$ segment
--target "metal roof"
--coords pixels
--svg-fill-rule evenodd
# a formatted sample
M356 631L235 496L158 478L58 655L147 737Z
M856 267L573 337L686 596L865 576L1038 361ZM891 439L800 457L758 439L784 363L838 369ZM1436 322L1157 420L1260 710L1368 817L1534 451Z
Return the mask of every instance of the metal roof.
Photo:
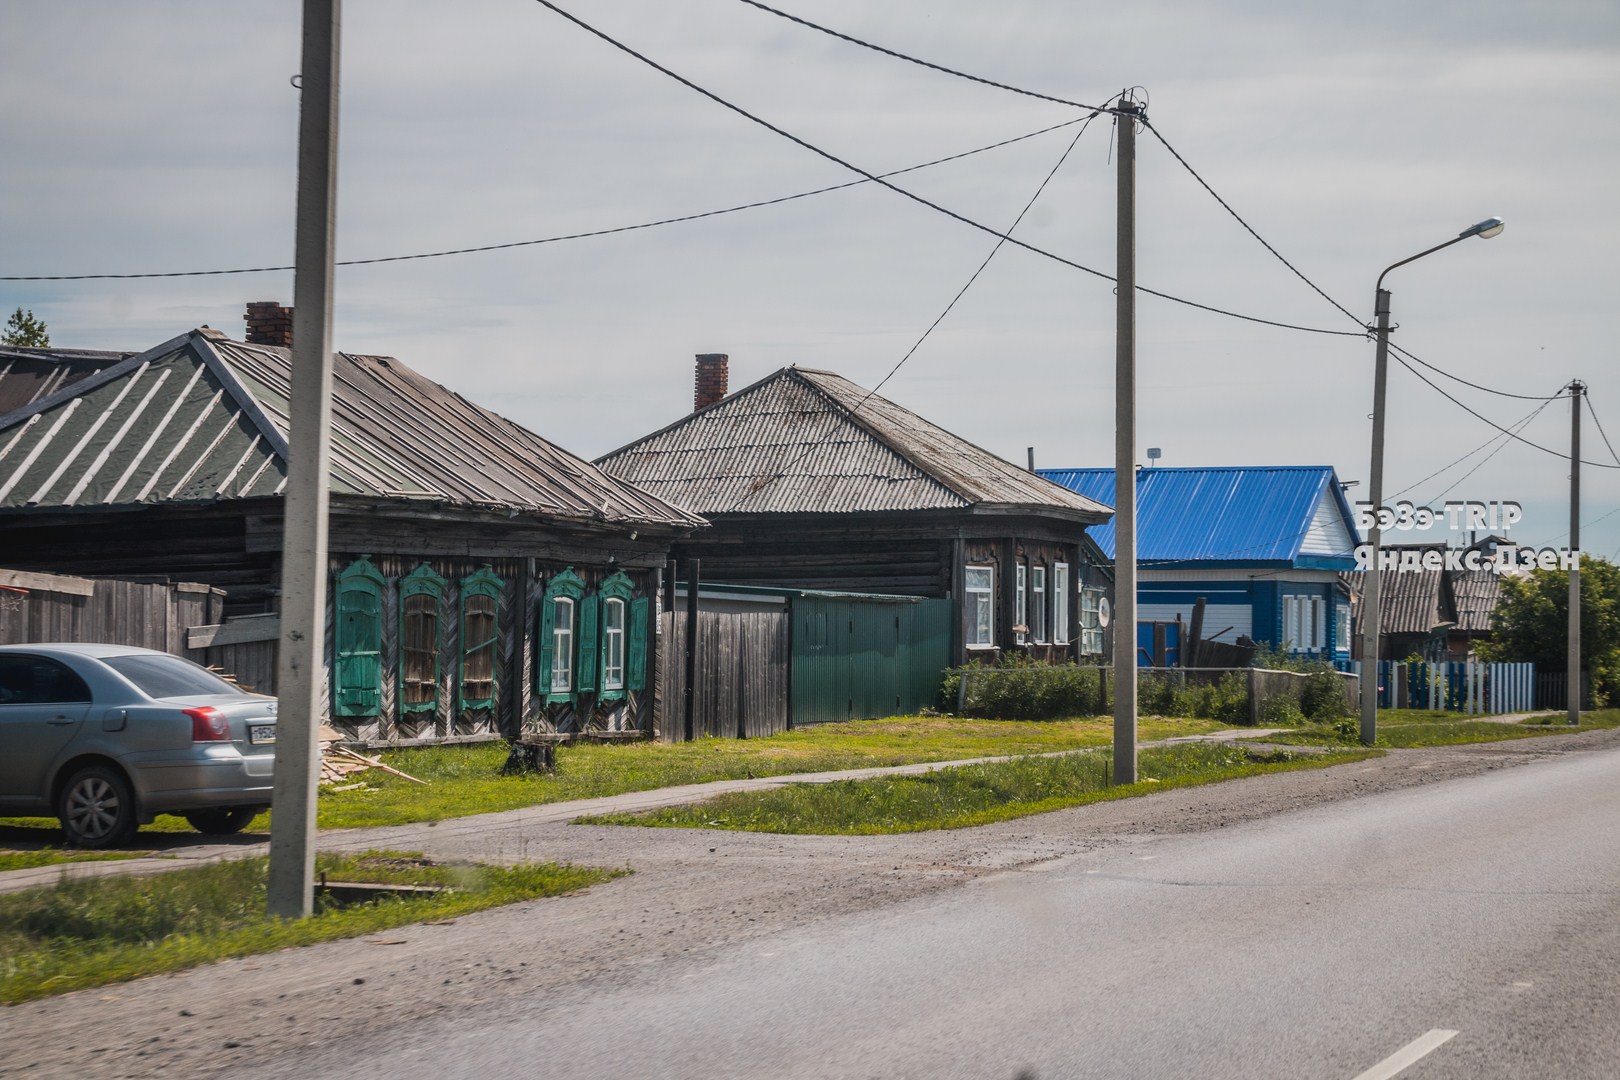
M0 415L0 508L194 502L281 494L285 486L290 360L286 349L235 342L203 328L118 363L18 410ZM338 353L334 359L330 489L333 494L428 502L611 523L700 527L702 519L632 486L417 374L395 359Z
M1028 472L835 374L791 366L598 460L604 468L665 498L709 516L726 513L818 513L950 509L989 506L1057 511L1090 524L1106 520L1109 508Z
M0 346L0 417L28 406L75 382L88 377L128 357L131 353L13 346Z
M1291 563L1313 556L1328 568L1348 567L1358 538L1349 506L1330 466L1271 466L1257 467L1159 468L1137 470L1137 532L1139 565L1151 562ZM1111 506L1115 499L1114 469L1045 469L1039 475ZM1109 558L1115 554L1113 521L1089 531Z

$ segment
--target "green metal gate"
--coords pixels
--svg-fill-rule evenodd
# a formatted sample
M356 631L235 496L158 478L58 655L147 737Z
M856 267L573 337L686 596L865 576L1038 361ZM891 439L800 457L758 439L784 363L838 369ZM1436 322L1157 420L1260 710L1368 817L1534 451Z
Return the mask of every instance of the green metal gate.
M934 703L944 668L949 666L951 604L950 600L859 594L799 592L793 596L792 687L792 721L794 725L907 714Z

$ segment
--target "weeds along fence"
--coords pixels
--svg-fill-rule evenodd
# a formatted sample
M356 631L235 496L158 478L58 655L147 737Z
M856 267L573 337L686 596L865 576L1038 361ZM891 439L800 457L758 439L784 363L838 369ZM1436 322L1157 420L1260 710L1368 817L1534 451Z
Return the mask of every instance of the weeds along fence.
M1140 713L1210 719L1237 725L1335 719L1350 713L1355 705L1358 677L1331 671L1297 672L1252 668L1145 668L1138 668L1138 709ZM948 670L942 691L943 704L959 715L990 719L1049 719L1107 714L1112 708L1112 666L1050 666L1022 665L1005 667L967 667Z

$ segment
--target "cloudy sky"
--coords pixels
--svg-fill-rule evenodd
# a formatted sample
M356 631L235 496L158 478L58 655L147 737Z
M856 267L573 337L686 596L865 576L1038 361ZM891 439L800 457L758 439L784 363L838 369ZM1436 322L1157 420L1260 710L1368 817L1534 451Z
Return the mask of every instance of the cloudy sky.
M1147 0L1121 6L1058 0L778 0L781 7L849 34L986 78L1088 104L1136 86L1155 129L1271 244L1338 302L1369 321L1378 271L1492 214L1509 221L1503 236L1460 244L1391 274L1398 345L1471 382L1520 394L1551 395L1576 376L1620 448L1620 214L1620 7L1608 0L1323 3ZM339 349L392 355L585 457L611 450L689 411L694 352L729 352L734 389L789 364L826 368L871 387L908 351L992 250L993 238L871 184L773 206L610 236L340 270L334 328ZM349 0L344 9L338 258L360 259L532 240L698 213L842 183L853 175L683 87L529 0ZM288 264L293 244L299 4L248 0L7 0L0 12L0 276L213 270ZM731 0L558 0L596 27L800 138L875 173L904 168L1076 120L1084 113L882 57ZM884 390L885 395L1019 464L1032 444L1041 467L1112 464L1113 298L1109 282L1007 246ZM1332 464L1347 481L1367 476L1373 348L1366 340L1272 328L1143 297L1139 309L1139 434L1169 465ZM1139 140L1139 284L1205 304L1306 327L1356 329L1236 224L1149 132ZM1417 500L1508 499L1524 502L1523 542L1562 543L1568 526L1567 461L1518 443L1485 445L1494 431L1397 366L1391 373L1387 489ZM245 300L292 300L290 272L251 275L0 284L0 308L32 308L58 345L139 350L203 323L240 337ZM1104 116L1087 129L1014 235L1033 245L1112 274L1115 224L1111 125ZM1070 147L1074 124L1008 146L907 174L894 182L977 221L1005 230ZM1620 554L1620 468L1583 470L1585 549ZM1473 409L1511 427L1538 407L1431 376ZM1523 429L1524 437L1567 452L1569 404L1554 401ZM1615 463L1588 419L1584 457Z

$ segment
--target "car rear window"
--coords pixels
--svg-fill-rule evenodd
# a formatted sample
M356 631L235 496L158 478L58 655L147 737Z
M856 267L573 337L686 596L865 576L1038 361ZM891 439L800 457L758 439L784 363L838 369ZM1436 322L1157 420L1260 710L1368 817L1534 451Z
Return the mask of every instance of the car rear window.
M151 698L166 698L228 694L247 696L245 691L201 666L178 657L166 655L127 654L103 657L103 661Z

